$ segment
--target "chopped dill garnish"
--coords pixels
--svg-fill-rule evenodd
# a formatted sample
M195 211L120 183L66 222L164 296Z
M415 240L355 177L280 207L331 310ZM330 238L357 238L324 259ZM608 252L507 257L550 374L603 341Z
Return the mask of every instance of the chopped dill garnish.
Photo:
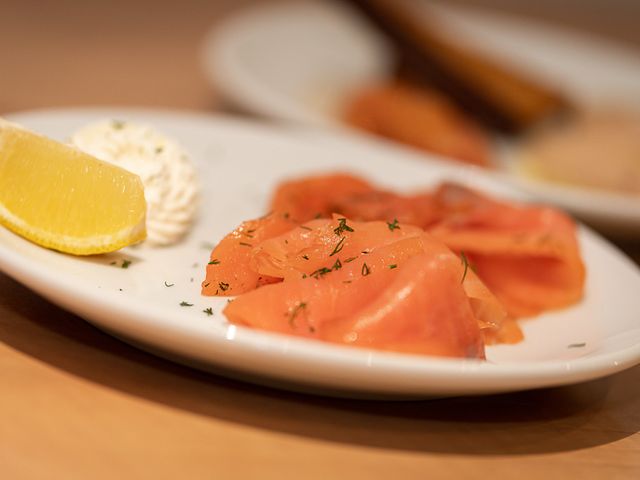
M464 270L463 275L461 279L461 283L463 283L466 277L468 271L469 265L468 259L463 251L461 251L460 254L461 261L464 266Z
M252 247L252 244L251 244L244 242L239 242L239 245L250 247Z
M299 302L296 306L289 310L288 314L289 318L289 323L292 328L295 326L295 320L298 315L307 307L307 303L305 302Z
M391 264L387 267L390 269L394 269L397 268L397 264Z
M125 259L122 263L121 268L126 269L132 264L132 261Z
M332 265L332 270L340 270L338 269L342 268L342 264L340 260L341 259L336 259L336 260L333 266Z
M180 304L180 306L186 307L190 307L194 305L185 301L182 301Z
M347 219L345 218L340 218L338 219L339 225L334 230L335 234L340 236L341 235L346 231L350 232L354 232L354 229L348 225L347 224Z
M247 231L248 232L243 232L243 235L249 238L254 238L253 234L251 232Z
M207 316L211 316L213 315L213 311L211 307L208 307L201 312L205 313Z
M370 269L365 262L362 267L361 272L362 276L366 276L370 274L371 273Z
M566 347L569 348L581 348L586 346L586 342L581 342L583 343L576 343L570 344Z
M203 285L205 288L209 286L210 284L210 282L208 282Z
M309 227L304 225L300 225L299 227L305 230L312 231L313 229Z
M370 250L365 250L361 251L361 253L366 255L370 253Z
M399 227L397 218L394 218L393 222L387 222L387 225L390 231L392 231L396 229L400 229L400 225Z
M331 269L324 267L322 267L318 269L310 274L309 276L313 277L317 279L326 274L331 272Z
M164 284L166 287L170 287L174 286L174 283L168 284L165 280Z
M329 256L332 256L340 252L344 246L343 244L344 244L345 237L341 237L340 241L337 244L332 252Z
M349 263L357 259L357 257L350 257L345 260L344 259L344 263Z
M207 263L209 264L207 265L216 265L220 264L220 261L217 259L213 259Z
M309 260L309 256L306 254L301 256L303 257L302 258L306 260Z
M224 282L219 282L219 289L223 291L227 291L229 288L229 284Z

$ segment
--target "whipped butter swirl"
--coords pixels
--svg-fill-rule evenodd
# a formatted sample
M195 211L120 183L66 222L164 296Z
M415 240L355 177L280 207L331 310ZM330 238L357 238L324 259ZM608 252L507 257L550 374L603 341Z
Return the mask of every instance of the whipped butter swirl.
M154 245L170 245L181 239L188 231L196 214L199 189L195 170L186 152L175 142L147 126L134 123L111 120L106 120L85 126L74 133L71 138L71 143L81 150L103 160L121 167L140 176L143 184L147 206L146 226L147 230L147 242Z

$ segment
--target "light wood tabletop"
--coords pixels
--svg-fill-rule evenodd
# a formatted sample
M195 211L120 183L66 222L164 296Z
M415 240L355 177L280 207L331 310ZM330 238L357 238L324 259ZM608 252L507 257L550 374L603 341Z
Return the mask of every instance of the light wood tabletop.
M83 479L146 478L162 479L293 478L442 478L599 479L640 478L640 366L604 379L570 386L504 395L402 402L331 399L275 390L193 370L144 353L106 334L37 295L0 272L0 479ZM78 105L136 105L220 111L220 102L199 69L198 46L205 32L233 2L189 1L118 1L107 2L0 0L0 114L24 109ZM622 246L639 261L637 244L630 242ZM640 44L640 40L627 31L623 39Z

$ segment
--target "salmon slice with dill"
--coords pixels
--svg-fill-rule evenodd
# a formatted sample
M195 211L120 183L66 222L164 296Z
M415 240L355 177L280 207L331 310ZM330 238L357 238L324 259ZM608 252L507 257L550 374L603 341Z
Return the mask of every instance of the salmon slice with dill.
M307 177L285 181L278 186L271 200L270 209L274 211L284 212L297 222L302 223L315 218L329 217L335 212L340 212L335 207L335 200L373 191L374 187L361 178L345 173L331 173L333 174Z
M437 244L423 236L414 236L380 247L320 276L295 277L276 284L267 285L238 297L225 308L224 313L232 323L275 332L300 336L331 342L398 352L459 357L484 358L483 328L497 328L503 317L479 319L464 286L465 269L458 257L444 247L425 251L425 244Z
M366 255L378 248L403 238L423 234L421 229L407 225L383 222L354 222L338 214L331 219L316 219L302 224L283 234L264 241L253 250L252 264L254 269L264 275L282 278L299 278L303 276L321 276L332 270L337 270L362 255Z
M514 317L534 316L546 310L567 307L582 299L586 274L577 239L575 223L564 213L549 207L526 205L497 201L466 188L453 185L443 185L436 195L440 202L449 212L446 219L429 229L430 233L458 252L465 252L475 271Z
M240 294L254 289L262 285L279 281L279 279L264 275L250 268L253 248L269 238L279 235L289 230L296 225L288 215L278 212L273 212L263 217L244 222L220 241L212 251L206 269L206 277L201 286L203 295L231 296Z

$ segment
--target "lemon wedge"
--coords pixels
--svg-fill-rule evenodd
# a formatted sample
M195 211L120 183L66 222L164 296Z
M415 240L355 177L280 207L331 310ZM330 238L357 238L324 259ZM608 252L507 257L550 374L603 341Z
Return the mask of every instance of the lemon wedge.
M99 160L74 148L4 122L0 122L0 224L29 240L41 246L76 255L87 255L114 251L144 239L146 235L145 224L146 206L142 182L138 176L114 165Z

